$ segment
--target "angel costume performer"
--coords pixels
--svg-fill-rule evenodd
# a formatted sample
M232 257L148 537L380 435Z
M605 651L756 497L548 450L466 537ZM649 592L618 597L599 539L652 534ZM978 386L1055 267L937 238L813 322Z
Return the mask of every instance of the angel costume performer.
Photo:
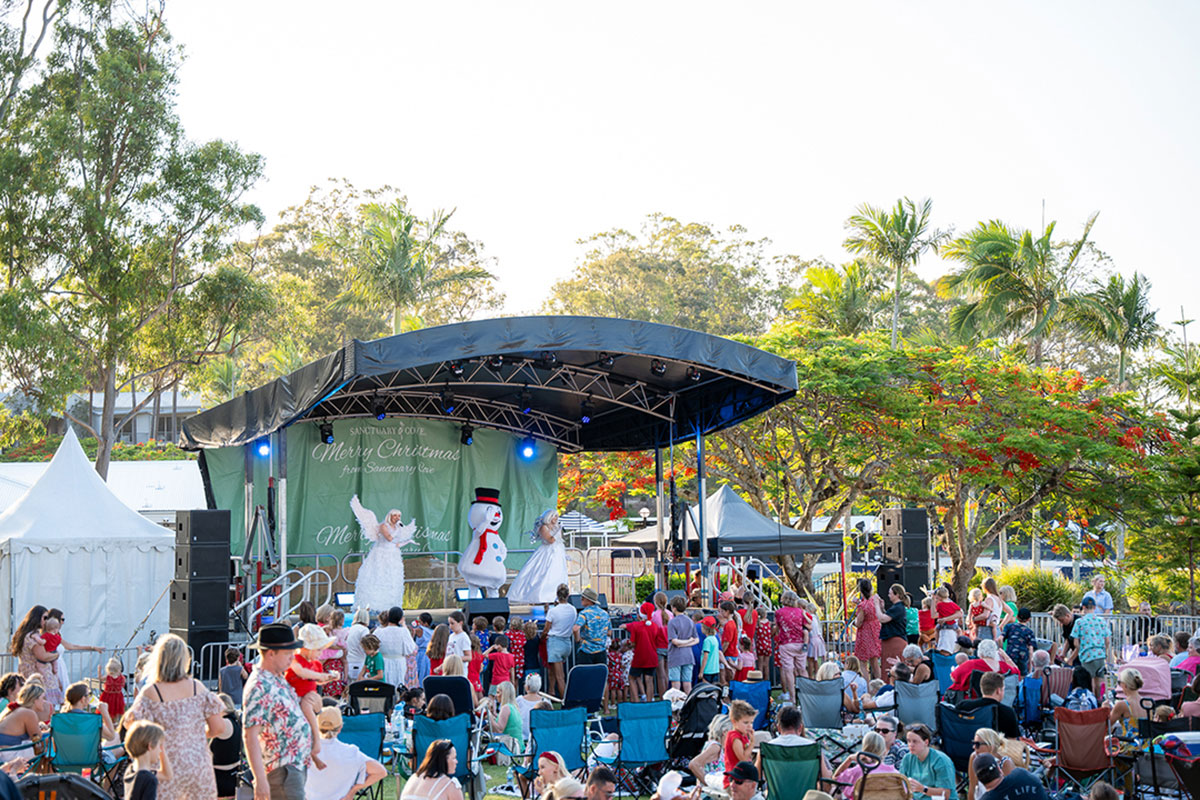
M558 514L552 510L547 510L537 520L530 535L533 541L541 543L513 580L507 595L509 602L535 604L546 604L555 602L557 586L568 583L567 561Z
M362 506L356 494L349 503L361 527L363 535L374 543L359 569L355 586L355 607L381 611L396 606L403 607L404 595L404 566L401 548L413 541L416 525L415 519L406 526L402 526L402 516L400 510L392 509L387 513L383 522L379 521L373 511Z

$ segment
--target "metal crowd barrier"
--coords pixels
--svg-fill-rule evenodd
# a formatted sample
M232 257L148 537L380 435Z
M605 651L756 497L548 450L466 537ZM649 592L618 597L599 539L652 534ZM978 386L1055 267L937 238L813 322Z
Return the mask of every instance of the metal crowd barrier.
M1147 619L1141 615L1115 613L1102 615L1112 626L1114 644L1120 646L1145 643L1146 636L1142 632L1159 633L1171 636L1179 630L1194 634L1200 630L1200 616L1180 615L1165 615L1157 614ZM1038 638L1062 643L1062 626L1049 613L1039 612L1031 615L1030 627Z

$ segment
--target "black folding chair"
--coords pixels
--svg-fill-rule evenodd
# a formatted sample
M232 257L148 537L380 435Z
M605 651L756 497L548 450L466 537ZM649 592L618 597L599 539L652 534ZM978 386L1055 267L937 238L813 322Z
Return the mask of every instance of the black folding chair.
M466 677L460 676L435 676L431 675L426 677L423 683L423 687L427 701L440 693L447 695L453 703L456 714L473 713L474 709L473 696L470 683Z
M353 715L375 713L383 713L386 718L390 718L396 701L396 688L392 685L383 681L365 680L350 683L348 687L349 701L349 713Z

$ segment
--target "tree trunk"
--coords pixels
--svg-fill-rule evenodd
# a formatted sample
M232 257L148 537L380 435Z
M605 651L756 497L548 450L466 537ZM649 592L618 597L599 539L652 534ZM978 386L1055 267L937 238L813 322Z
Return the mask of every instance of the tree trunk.
M179 439L178 400L178 379L172 384L172 419L171 426L172 442L178 443Z
M1125 387L1125 377L1127 366L1127 354L1126 349L1122 347L1119 350L1118 373L1117 378L1117 389L1122 391Z
M954 564L952 568L951 586L957 599L958 604L966 609L968 602L967 593L968 595L970 581L975 574L977 555L966 553L960 562Z
M152 405L150 429L150 434L149 438L158 441L158 431L161 408L161 390L156 390L155 396Z
M103 399L95 465L95 469L102 479L107 480L107 476L115 434L114 428L116 393L116 363L110 363L107 367L103 376Z
M903 264L897 262L895 272L894 298L891 331L891 348L896 349L898 341L898 325L900 305L900 294Z
M802 557L799 564L792 555L786 555L775 558L781 566L785 577L793 590L803 597L808 595L819 600L819 596L812 581L812 572L815 562L810 562L808 556Z

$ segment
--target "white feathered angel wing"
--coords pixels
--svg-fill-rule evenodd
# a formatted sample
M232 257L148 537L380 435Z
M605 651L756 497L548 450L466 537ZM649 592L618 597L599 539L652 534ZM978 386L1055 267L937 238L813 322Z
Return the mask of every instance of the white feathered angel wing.
M350 501L350 506L361 528L364 535L373 542L377 540L378 536L379 522L374 512L364 507L355 494Z
M415 538L415 533L417 529L417 524L414 518L409 524L398 527L395 532L394 541L398 547L402 547L412 542Z

